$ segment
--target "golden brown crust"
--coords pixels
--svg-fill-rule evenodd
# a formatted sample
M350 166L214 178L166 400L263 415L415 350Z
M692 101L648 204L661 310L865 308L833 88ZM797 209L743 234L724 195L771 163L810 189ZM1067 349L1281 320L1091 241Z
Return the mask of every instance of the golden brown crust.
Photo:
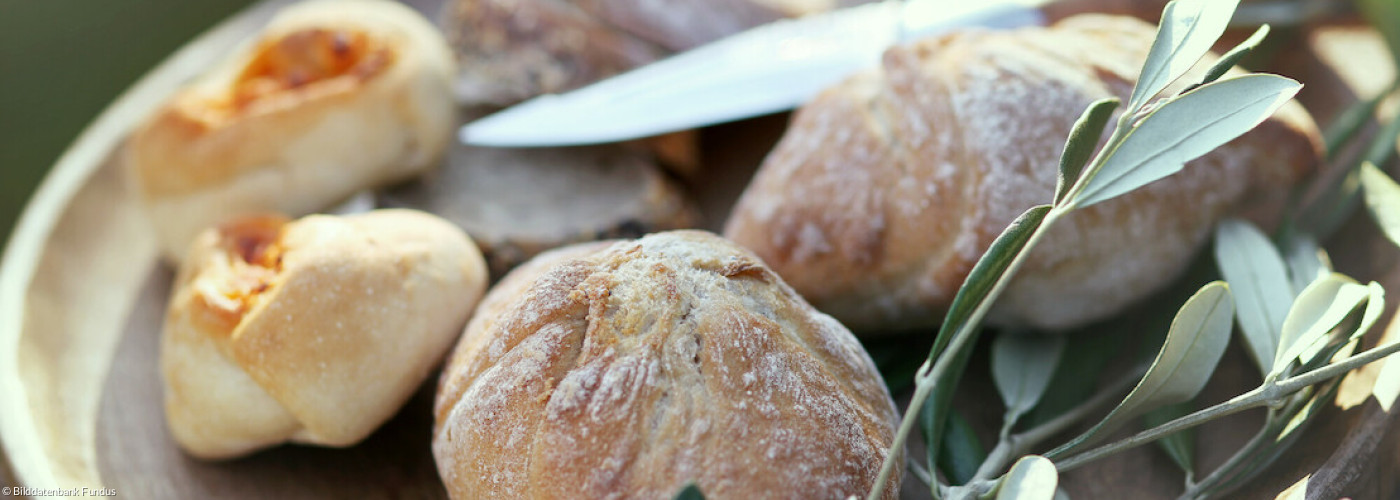
M841 324L811 308L753 255L712 234L695 231L675 231L617 243L580 245L545 253L511 273L484 299L444 372L435 408L434 453L442 476L453 498L667 498L691 479L713 498L843 498L869 490L893 435L896 411L868 355ZM896 480L885 493L887 499L897 496Z
M862 333L928 326L936 322L976 260L1003 228L1025 209L1052 199L1060 149L1075 118L1094 100L1111 95L1126 97L1152 38L1152 27L1134 19L1086 14L1050 27L1005 31L968 31L889 49L879 70L856 76L825 92L797 113L786 136L766 160L727 221L725 235L756 252L812 303ZM1057 330L1102 318L1169 282L1205 240L1213 222L1249 201L1281 202L1287 187L1315 164L1321 151L1316 127L1299 105L1291 104L1257 130L1196 161L1183 172L1118 199L1082 210L1061 221L1034 253L998 305L994 320ZM1179 89L1199 74L1192 74L1173 88Z
M320 209L359 190L412 176L435 164L450 139L454 108L451 93L452 63L449 49L430 23L403 5L379 0L358 0L346 2L313 1L286 8L258 36L199 80L178 93L129 138L124 157L131 184L146 205L167 256L178 260L196 233L233 215L273 210L300 215Z
M422 382L454 340L486 286L485 264L473 244L459 229L434 216L409 210L384 210L343 217L317 215L294 221L273 217L241 218L200 235L173 286L162 342L161 364L166 385L166 412L173 435L188 452L202 458L229 458L289 440L331 446L347 446L359 441L393 415Z

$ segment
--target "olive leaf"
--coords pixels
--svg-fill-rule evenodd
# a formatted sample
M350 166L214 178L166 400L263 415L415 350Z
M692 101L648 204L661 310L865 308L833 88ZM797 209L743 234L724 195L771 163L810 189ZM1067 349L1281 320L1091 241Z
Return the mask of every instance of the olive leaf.
M1397 138L1400 134L1400 115L1397 115L1378 132L1374 140L1368 147L1366 153L1365 160L1375 165L1384 165L1395 153Z
M1054 203L1060 204L1079 179L1083 169L1090 160L1097 146L1104 129L1112 116L1113 111L1119 106L1120 102L1115 96L1093 102L1081 115L1072 128L1060 158L1059 173Z
M1400 246L1400 186L1372 163L1368 162L1361 167L1360 177L1367 210L1389 240Z
M1216 81L1223 76L1263 41L1270 31L1270 27L1266 24L1261 26L1247 39L1219 58L1216 62L1207 72L1201 83L1206 84Z
M1064 351L1065 341L1062 336L1032 335L1021 335L1009 332L999 336L993 341L991 357L993 381L1006 407L1003 430L1003 434L1007 433L1024 414L1034 408L1044 394L1049 384Z
M1282 258L1266 235L1250 223L1236 219L1227 219L1217 226L1214 251L1218 268L1230 286L1235 299L1235 313L1250 354L1264 375L1270 372L1278 350L1278 337L1294 297L1287 270Z
M1204 56L1223 33L1240 0L1175 0L1167 4L1163 12L1157 33L1130 99L1128 107L1129 112L1135 112L1174 81L1180 78Z
M1396 400L1400 395L1400 358L1392 357L1383 361L1383 365L1372 388L1372 394L1385 412L1389 413ZM1379 348L1400 341L1400 335L1392 335L1389 341L1377 346Z
M954 412L948 414L947 423L944 427L940 447L927 446L929 464L937 464L939 468L953 484L965 484L974 478L980 466L987 458L987 453L976 433L966 419ZM926 443L931 442L928 437L935 427L930 416L935 413L927 408L921 415L921 427Z
M1336 117L1328 126L1323 134L1326 151L1327 159L1331 160L1342 150L1344 145L1352 140L1373 117L1376 110L1380 103L1387 95L1383 93L1367 99L1359 100L1351 104Z
M1341 274L1333 273L1314 282L1298 296L1284 321L1278 351L1269 376L1279 376L1289 365L1339 324L1355 309L1370 297L1370 289Z
M1115 197L1182 170L1186 162L1203 155L1254 128L1294 96L1301 87L1296 81L1276 75L1253 74L1216 81L1170 99L1158 107L1140 122L1092 175L1084 189L1070 202L1077 207L1086 207Z
M1058 472L1054 464L1043 456L1030 455L1020 458L1001 479L996 489L994 499L999 500L1054 500L1058 485Z
M1195 429L1185 429L1156 441L1157 445L1190 477L1194 475L1195 441ZM1150 428L1162 425L1183 416L1187 415L1192 408L1190 401L1162 407L1147 413L1143 416L1143 423Z
M1286 239L1283 246L1294 298L1316 279L1331 273L1331 268L1330 260L1314 238L1309 235L1294 233Z
M674 495L673 500L704 500L705 498L698 486L694 481L690 481L679 491Z
M1066 335L1068 344L1061 355L1061 359L1045 393L1032 411L1023 418L1025 425L1033 426L1042 424L1060 415L1087 400L1094 394L1104 369L1112 359L1118 355L1127 336L1121 334L1121 330L1103 331L1076 331Z
M1151 368L1130 394L1096 426L1045 455L1053 459L1092 443L1146 412L1165 405L1180 403L1194 398L1209 379L1227 346L1233 322L1234 308L1229 286L1217 280L1202 287L1181 307L1173 321L1166 340Z
M936 359L951 340L955 332L962 328L976 309L988 296L999 280L1004 279L1007 270L1052 209L1051 205L1040 205L1029 209L1015 219L993 242L974 266L955 296L930 352L929 360Z

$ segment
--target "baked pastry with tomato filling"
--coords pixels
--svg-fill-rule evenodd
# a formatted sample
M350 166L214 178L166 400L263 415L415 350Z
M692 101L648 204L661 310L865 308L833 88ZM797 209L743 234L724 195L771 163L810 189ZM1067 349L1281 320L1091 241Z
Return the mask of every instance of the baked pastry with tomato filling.
M300 216L320 210L361 190L413 177L437 163L450 139L455 110L451 93L454 70L450 48L429 21L400 3L376 0L312 1L290 7L279 13L262 32L198 80L176 94L129 138L124 157L130 183L151 218L164 255L177 262L198 232L239 214L273 211Z
M161 341L160 363L165 385L165 409L169 427L179 445L195 457L214 459L235 457L287 441L337 447L358 443L398 411L450 348L485 289L487 275L484 261L474 244L453 224L429 214L408 210L382 210L342 217L315 215L294 221L271 215L239 217L199 235L175 281Z

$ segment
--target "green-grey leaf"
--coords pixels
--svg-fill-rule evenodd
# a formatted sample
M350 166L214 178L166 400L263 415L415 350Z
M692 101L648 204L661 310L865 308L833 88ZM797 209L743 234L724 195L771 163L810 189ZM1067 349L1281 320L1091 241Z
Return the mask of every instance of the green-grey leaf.
M1342 150L1344 145L1357 135L1366 123L1373 119L1374 114L1379 104L1386 94L1381 94L1368 99L1359 100L1351 104L1328 125L1323 135L1327 158L1332 160Z
M1373 164L1368 162L1361 167L1360 176L1367 210L1390 241L1400 246L1400 185Z
M1385 165L1395 153L1397 140L1400 136L1400 115L1397 115L1381 129L1368 147L1366 153L1365 160L1376 165Z
M998 280L1003 279L1006 271L1017 255L1022 251L1032 235L1053 208L1049 205L1040 205L1029 209L1012 222L997 238L977 262L955 296L930 352L929 360L935 360L941 354L954 335L971 316L980 303L986 299Z
M960 415L954 412L950 412L943 430L943 436L937 449L929 448L929 463L936 463L953 485L965 484L975 476L978 469L987 457L986 451L977 435L968 422ZM920 415L922 429L927 443L927 433L933 430L931 419L924 416L934 413L927 405Z
M704 500L705 498L698 486L695 482L691 481L686 484L682 489L675 494L674 500Z
M1103 420L1088 431L1047 454L1051 459L1062 457L1069 452L1090 444L1146 412L1167 405L1188 401L1194 398L1209 379L1224 352L1232 329L1234 309L1229 287L1224 282L1216 281L1203 286L1182 306L1173 321L1166 340L1151 368L1130 394Z
M1330 273L1331 269L1330 260L1312 236L1294 232L1283 245L1294 297L1317 279Z
M1315 343L1340 323L1370 295L1370 289L1344 275L1333 273L1314 282L1297 297L1284 322L1278 352L1270 375L1278 375Z
M1265 234L1250 223L1237 219L1227 219L1217 226L1214 251L1218 267L1234 295L1236 316L1250 353L1263 374L1269 373L1277 353L1278 336L1294 296L1283 259Z
M1108 97L1094 102L1086 109L1073 126L1060 158L1059 175L1054 202L1059 205L1078 180L1084 167L1092 157L1104 129L1120 102L1116 97Z
M1385 412L1389 413L1396 400L1400 395L1400 357L1392 356L1382 361L1383 365L1372 388L1372 394ZM1400 336L1392 336L1389 342L1380 343L1377 348L1383 347L1400 340Z
M1044 457L1033 455L1023 457L1016 462L1002 479L995 499L1000 500L1053 500L1057 491L1058 481L1058 471L1052 462Z
M1195 428L1189 428L1169 435L1157 441L1156 444L1190 477L1194 475L1195 434ZM1146 427L1150 428L1159 426L1188 414L1191 409L1189 401L1165 406L1147 413L1142 417Z
M1022 335L1007 331L993 340L991 358L993 380L1006 406L1005 427L1009 429L1020 417L1033 408L1044 394L1057 367L1064 349L1065 341L1062 336L1038 335Z
M1181 170L1185 163L1203 155L1252 129L1271 115L1297 93L1302 86L1291 79L1269 74L1252 74L1217 81L1163 102L1136 126L1093 174L1083 191L1070 202L1076 207L1085 207L1113 198Z
M1201 83L1209 83L1217 80L1223 76L1263 41L1270 31L1270 27L1266 24L1259 27L1254 34L1221 57L1207 72Z
M1367 296L1364 300L1366 304L1360 320L1349 332L1338 332L1335 339L1324 337L1313 341L1298 357L1304 365L1326 362L1328 360L1319 358L1319 354L1328 353L1329 358L1336 350L1329 351L1325 348L1330 344L1342 344L1360 339L1379 319L1385 308L1384 288L1376 282L1372 282L1365 287Z
M1174 0L1165 6L1157 33L1130 99L1127 112L1134 113L1170 84L1182 76L1202 58L1223 33L1240 0Z

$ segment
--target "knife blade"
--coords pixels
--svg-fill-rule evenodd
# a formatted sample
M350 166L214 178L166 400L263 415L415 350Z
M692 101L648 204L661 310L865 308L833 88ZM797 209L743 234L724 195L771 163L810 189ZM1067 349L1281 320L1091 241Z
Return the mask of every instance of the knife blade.
M772 113L795 107L854 72L876 65L885 49L897 43L965 27L1007 28L1046 23L1040 8L1050 0L991 0L980 2L957 0L888 0L760 26L564 94L540 96L463 126L458 137L466 144L499 147L558 146L615 142Z

